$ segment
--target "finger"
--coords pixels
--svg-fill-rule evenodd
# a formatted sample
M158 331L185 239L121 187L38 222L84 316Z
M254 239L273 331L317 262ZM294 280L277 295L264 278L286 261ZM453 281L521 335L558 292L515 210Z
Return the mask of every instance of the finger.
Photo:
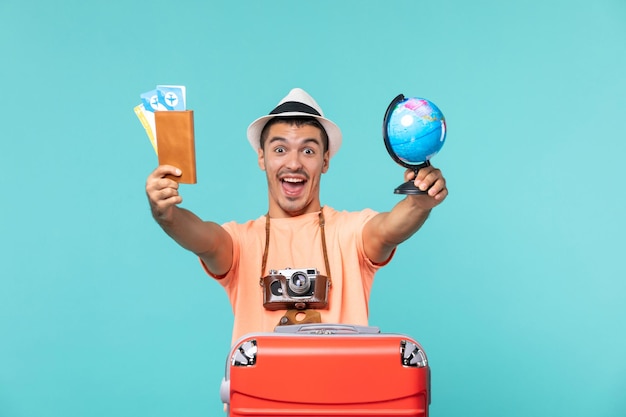
M176 196L172 196L165 198L164 198L155 203L157 204L156 205L160 211L164 211L170 207L182 203L183 198L179 195L174 195Z
M160 200L165 200L170 199L170 198L179 196L178 188L178 184L173 181L169 180L167 180L175 183L177 187L171 186L169 186L161 188L157 193Z
M445 188L431 196L439 203L445 199L448 195L448 190L449 189ZM430 191L429 194L430 196Z
M176 181L170 178L161 178L156 181L157 188L160 190L167 189L179 190L179 183Z
M177 177L181 175L182 171L178 168L174 166L168 165L160 165L152 172L148 178L154 179L163 178L169 175L175 176Z
M440 170L430 167L426 168L419 171L414 182L415 186L419 188L420 190L425 191L434 185L438 180L443 178L441 174Z
M158 191L155 191L151 194L149 194L149 199L151 203L155 207L160 210L164 210L174 205L180 204L182 201L182 196L179 195L177 190L170 188L166 188Z
M172 188L176 190L179 188L179 183L169 178L162 177L154 175L148 177L146 184L146 191L150 193L150 192L155 191L157 192L167 188Z
M181 203L182 199L178 191L178 183L168 179L157 179L150 182L146 189L147 194L150 204L156 211L156 213L162 213L172 206Z
M441 175L441 171L438 169L432 166L428 166L429 167L420 168L417 174L416 179L423 180L430 176L435 175Z
M434 197L439 200L445 198L446 195L447 197L447 191L445 179L441 178L440 178L429 188L428 189L428 195L432 197Z

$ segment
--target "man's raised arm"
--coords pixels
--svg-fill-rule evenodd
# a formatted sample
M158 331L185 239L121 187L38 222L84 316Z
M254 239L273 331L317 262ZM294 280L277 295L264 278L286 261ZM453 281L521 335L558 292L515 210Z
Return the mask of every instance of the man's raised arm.
M146 183L146 190L153 217L165 232L181 246L199 256L213 274L218 275L224 275L230 269L232 262L232 240L229 234L219 224L208 221L204 221L188 210L178 207L183 200L178 191L179 184L175 181L165 177L168 175L181 176L179 168L163 165L156 168L148 177Z
M417 178L411 169L405 172L405 180L407 181L415 178L415 185L424 191L428 190L428 194L420 195L409 195L398 203L391 211L379 213L366 224L363 231L364 250L370 260L376 263L381 263L386 261L397 246L412 236L424 224L432 209L443 201L448 194L444 177L439 169L430 166L419 170Z

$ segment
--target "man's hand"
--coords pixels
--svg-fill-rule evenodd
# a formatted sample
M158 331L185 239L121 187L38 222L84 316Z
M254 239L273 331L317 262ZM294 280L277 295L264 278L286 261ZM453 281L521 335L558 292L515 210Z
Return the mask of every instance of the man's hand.
M146 183L146 191L153 216L158 223L171 222L173 218L173 212L176 206L182 202L182 198L178 192L179 184L175 181L166 177L166 175L180 176L182 172L178 168L167 165L161 165L154 170L148 177Z
M432 166L428 166L419 170L417 176L415 174L413 170L409 169L405 172L405 180L408 181L414 179L414 185L423 191L427 191L428 198L419 195L413 196L413 203L419 208L426 210L430 210L442 202L447 197L448 192L445 179L440 170Z

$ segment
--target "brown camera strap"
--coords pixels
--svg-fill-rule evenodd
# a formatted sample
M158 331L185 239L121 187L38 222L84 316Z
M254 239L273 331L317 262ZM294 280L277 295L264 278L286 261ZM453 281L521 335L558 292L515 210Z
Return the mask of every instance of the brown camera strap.
M278 326L291 325L302 324L317 323L321 323L321 315L319 311L308 309L302 310L292 309L286 311L283 317L279 321Z
M322 247L326 271L326 275L328 279L329 285L332 286L332 282L330 269L328 257L326 241L325 234L325 221L323 213L323 206L319 213L319 224L321 233ZM260 285L262 285L262 279L265 274L267 263L268 253L269 249L270 235L270 219L269 212L266 216L266 236L265 247L263 255L260 279Z

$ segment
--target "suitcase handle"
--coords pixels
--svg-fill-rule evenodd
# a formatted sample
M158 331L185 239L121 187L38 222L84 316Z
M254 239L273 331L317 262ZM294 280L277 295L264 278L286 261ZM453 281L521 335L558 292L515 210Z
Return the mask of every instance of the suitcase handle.
M274 331L277 333L288 333L325 335L340 334L376 334L380 333L380 328L373 326L364 326L356 325L336 324L314 323L312 324L301 324L277 326Z

